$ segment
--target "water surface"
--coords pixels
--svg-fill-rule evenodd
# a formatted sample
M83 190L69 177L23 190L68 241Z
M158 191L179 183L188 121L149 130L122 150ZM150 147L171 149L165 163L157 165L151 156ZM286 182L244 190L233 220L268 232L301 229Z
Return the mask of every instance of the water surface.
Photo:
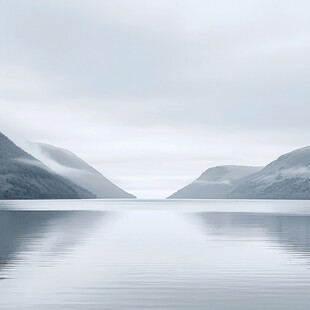
M0 201L0 309L28 310L65 309L146 309L211 309L310 309L310 201L279 201L215 200L197 201L183 200L169 201L85 200L81 201Z

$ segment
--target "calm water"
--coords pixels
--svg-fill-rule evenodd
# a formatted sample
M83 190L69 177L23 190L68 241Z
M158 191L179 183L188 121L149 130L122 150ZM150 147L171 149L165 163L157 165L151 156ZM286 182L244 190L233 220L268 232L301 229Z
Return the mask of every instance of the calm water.
M137 310L157 309L166 310L175 309L202 310L233 309L310 309L310 202L304 201L137 201L97 201L40 201L0 202L0 309L28 310L65 309L127 309Z

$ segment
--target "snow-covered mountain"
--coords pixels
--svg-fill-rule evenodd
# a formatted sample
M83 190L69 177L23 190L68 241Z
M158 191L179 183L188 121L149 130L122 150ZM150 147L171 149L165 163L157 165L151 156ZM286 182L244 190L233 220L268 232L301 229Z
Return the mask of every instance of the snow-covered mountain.
M220 166L211 168L205 171L200 177L190 184L183 188L178 191L169 197L169 199L215 199L226 198L227 195L246 177L261 170L263 167L237 166L231 165L229 166Z
M134 198L136 197L126 192L110 181L95 169L89 165L73 153L65 149L46 144L38 143L36 145L40 152L38 155L41 161L52 169L58 174L93 193L99 198Z
M310 199L310 146L304 148L298 149L282 156L268 165L263 169L257 173L246 178L226 197L231 198L268 199Z
M95 198L95 195L66 179L58 175L46 166L40 161L23 150L15 144L6 136L0 132L0 199L67 199L90 198Z

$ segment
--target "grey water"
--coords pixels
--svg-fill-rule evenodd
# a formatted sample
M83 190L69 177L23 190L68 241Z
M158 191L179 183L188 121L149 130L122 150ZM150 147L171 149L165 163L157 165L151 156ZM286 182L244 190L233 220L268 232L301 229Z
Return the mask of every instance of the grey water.
M149 201L137 200L100 200L60 201L4 201L0 202L0 309L8 310L83 309L133 309L186 309L190 310L201 309L219 310L226 309L310 309L310 201L202 200Z

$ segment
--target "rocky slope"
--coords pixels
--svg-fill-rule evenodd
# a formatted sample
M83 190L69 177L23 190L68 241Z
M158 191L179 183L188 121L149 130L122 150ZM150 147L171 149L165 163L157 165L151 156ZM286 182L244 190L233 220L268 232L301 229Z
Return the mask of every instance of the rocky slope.
M211 168L207 170L196 180L190 184L176 192L176 193L169 197L171 199L215 199L226 198L229 193L246 177L261 170L263 167L236 166L230 165L232 166L220 166Z
M88 190L93 193L99 198L134 198L136 197L126 192L110 181L99 172L73 153L65 149L46 144L39 143L38 146L43 156L39 158L47 165L51 167L58 174L68 179L72 182Z
M231 192L228 196L228 198L238 198L261 199L310 199L310 146L291 152L280 157L268 165L258 173L248 177Z
M0 131L0 199L67 199L90 198L95 198L95 195L66 179L56 174L41 162L21 149L3 134Z

